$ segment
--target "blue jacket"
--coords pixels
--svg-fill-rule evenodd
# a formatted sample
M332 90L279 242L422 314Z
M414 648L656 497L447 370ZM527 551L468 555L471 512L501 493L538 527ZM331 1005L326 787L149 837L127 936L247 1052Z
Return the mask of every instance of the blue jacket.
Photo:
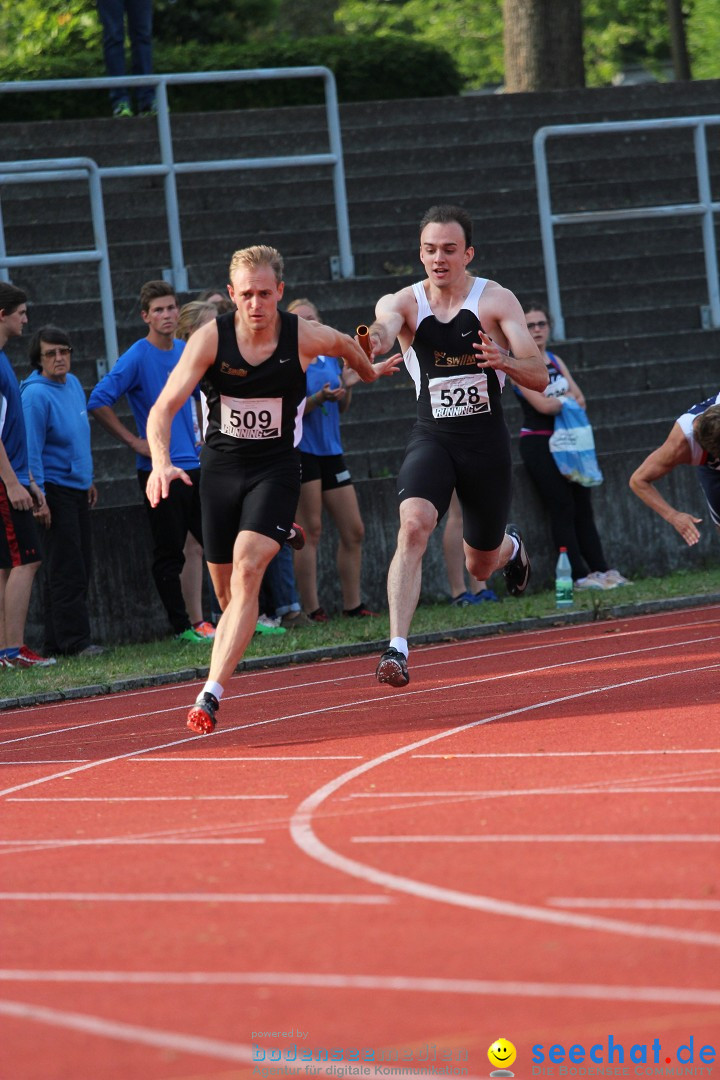
M43 376L39 371L35 371L19 386L26 428L30 469L37 484L44 490L46 482L86 491L92 485L93 473L90 440L90 428L84 391L78 379L70 373L63 384Z
M11 364L4 351L0 350L0 438L12 467L20 483L27 486L29 482L28 457L25 425L18 382Z
M182 354L184 342L175 339L171 350L159 350L145 338L136 342L120 357L115 365L92 391L87 405L89 412L101 406L114 406L123 395L127 395L140 438L146 438L147 419L150 410L164 387L168 377ZM169 452L172 464L185 470L197 469L199 465L193 423L193 402L190 398L178 412L172 423ZM152 464L150 457L137 454L137 469L150 472Z

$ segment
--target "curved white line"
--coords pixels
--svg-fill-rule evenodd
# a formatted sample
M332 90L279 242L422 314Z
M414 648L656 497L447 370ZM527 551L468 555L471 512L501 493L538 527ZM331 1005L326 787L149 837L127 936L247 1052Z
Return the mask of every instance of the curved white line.
M474 895L420 881L378 869L336 852L318 838L312 827L313 815L327 799L352 780L385 763L449 737L498 720L520 715L590 696L661 679L718 669L720 664L709 664L615 683L500 713L438 733L381 755L342 774L324 785L302 801L290 821L290 833L295 844L311 858L334 869L373 884L410 894L420 898L500 915L588 930L693 944L720 946L720 933L684 930L673 927L640 924L602 917L579 915L501 900L488 896Z

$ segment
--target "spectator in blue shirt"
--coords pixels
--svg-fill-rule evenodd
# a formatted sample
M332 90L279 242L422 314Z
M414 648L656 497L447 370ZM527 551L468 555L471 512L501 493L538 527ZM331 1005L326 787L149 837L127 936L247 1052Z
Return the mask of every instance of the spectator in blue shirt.
M28 648L24 641L25 629L33 581L40 564L39 540L33 514L44 515L47 511L44 495L32 479L28 465L26 433L18 383L10 361L3 350L8 340L21 336L27 321L27 298L24 292L11 284L0 281L0 668L47 666L55 663L55 659L42 657Z
M104 428L136 453L139 484L144 496L152 465L146 435L147 416L182 353L185 343L174 337L179 315L177 299L173 287L164 281L155 280L143 284L140 295L141 317L148 327L147 336L134 343L93 390L88 401L88 410ZM197 629L191 624L181 586L181 576L185 560L184 547L188 531L202 544L199 486L200 468L193 421L193 401L188 399L172 421L169 451L172 464L185 472L191 481L189 485L179 479L172 482L169 496L153 508L145 496L144 501L153 538L153 577L175 635L181 641L204 642L210 639L214 630L207 631L200 622ZM127 396L137 429L136 435L117 416L113 407L123 395Z
M345 368L341 358L319 356L306 370L307 394L303 420L303 434L301 442L302 484L296 519L305 532L305 547L295 553L295 574L303 607L311 621L326 622L329 616L319 603L317 580L317 553L321 534L323 509L327 510L337 527L339 538L337 566L343 601L343 615L357 617L375 616L362 601L360 593L361 562L364 527L350 473L343 458L339 417L349 407L352 387L359 379L355 372ZM298 299L288 304L288 310L311 322L321 322L317 308L308 299Z
M72 346L68 334L58 327L46 326L36 332L30 342L29 357L33 372L21 385L20 390L26 426L30 471L47 500L48 512L41 520L44 525L45 621L45 652L63 654L98 655L105 650L91 642L90 623L87 600L91 568L91 538L89 510L97 502L97 491L93 483L93 466L85 392L77 378L70 373Z

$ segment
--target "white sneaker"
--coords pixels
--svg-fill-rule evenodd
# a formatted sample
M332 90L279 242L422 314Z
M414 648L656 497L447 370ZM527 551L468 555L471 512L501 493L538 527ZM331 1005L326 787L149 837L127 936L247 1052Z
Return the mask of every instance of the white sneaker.
M625 586L633 584L629 579L625 578L617 569L610 569L603 575L606 582L613 586Z
M597 589L603 590L616 587L616 585L607 583L604 574L600 572L592 572L586 576L575 581L574 586L576 590Z

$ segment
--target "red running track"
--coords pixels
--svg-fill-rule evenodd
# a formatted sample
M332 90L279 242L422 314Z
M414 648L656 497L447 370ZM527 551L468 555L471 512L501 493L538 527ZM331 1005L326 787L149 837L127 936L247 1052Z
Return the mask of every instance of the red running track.
M241 674L231 680L213 736L192 737L183 724L197 688L183 685L2 714L0 864L2 1080L222 1080L290 1074L308 1050L314 1062L300 1074L321 1076L384 1055L404 1068L447 1067L473 1077L488 1076L487 1047L502 1035L517 1046L516 1078L533 1076L533 1062L555 1045L607 1061L609 1038L623 1046L625 1076L653 1075L653 1050L670 1077L691 1037L695 1068L701 1048L720 1043L718 839L720 608L703 609L420 648L411 651L411 684L402 691L376 685L368 657ZM321 1048L335 1049L336 1070L314 1060Z

